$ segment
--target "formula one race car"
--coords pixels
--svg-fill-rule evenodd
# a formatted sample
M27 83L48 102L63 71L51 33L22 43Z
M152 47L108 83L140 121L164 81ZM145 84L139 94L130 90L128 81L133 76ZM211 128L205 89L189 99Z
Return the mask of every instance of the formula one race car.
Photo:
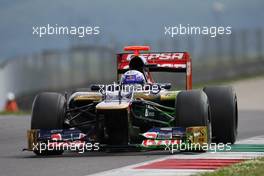
M43 155L62 154L64 150L71 150L75 149L79 151L84 148L86 150L110 150L117 151L131 149L176 149L178 150L181 145L192 145L191 148L184 148L185 151L202 151L207 149L201 148L213 142L216 143L232 144L236 141L238 120L236 95L232 87L222 86L206 87L202 90L192 90L192 71L191 58L187 52L173 52L159 53L147 52L150 48L147 46L128 46L123 49L132 52L117 54L117 83L106 85L101 84L93 85L89 89L81 89L64 95L57 93L47 92L38 94L34 101L31 122L31 129L27 131L28 141L28 150L32 151L38 155ZM172 84L166 83L155 83L150 72L177 72L186 74L186 90L169 90Z

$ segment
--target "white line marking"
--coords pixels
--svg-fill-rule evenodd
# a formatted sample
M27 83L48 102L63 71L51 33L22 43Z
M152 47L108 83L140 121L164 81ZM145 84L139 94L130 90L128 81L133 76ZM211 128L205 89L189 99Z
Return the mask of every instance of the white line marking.
M97 173L90 175L91 176L126 176L161 176L159 175L168 176L173 176L182 175L184 176L196 174L200 172L209 172L214 170L204 170L198 169L200 170L192 169L133 169L136 167L148 164L159 161L162 161L168 159L253 159L261 156L263 157L264 156L264 152L207 152L205 153L196 153L192 155L193 154L187 153L176 153L176 154L161 158L145 162L143 162L127 166L106 171ZM264 144L264 135L262 136L258 136L242 140L237 142L236 144Z

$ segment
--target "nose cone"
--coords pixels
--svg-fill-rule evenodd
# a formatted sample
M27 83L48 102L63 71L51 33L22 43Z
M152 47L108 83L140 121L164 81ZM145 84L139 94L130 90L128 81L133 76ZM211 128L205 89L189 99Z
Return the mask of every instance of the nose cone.
M124 101L118 102L120 101L113 101L109 102L107 101L103 101L96 105L96 109L99 110L112 110L125 109L129 108L130 102Z

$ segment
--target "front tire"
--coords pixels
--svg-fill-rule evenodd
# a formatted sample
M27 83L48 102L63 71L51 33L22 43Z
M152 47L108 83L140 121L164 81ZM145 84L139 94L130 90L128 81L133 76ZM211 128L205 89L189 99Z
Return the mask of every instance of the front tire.
M206 94L203 92L199 90L193 90L189 91L183 91L179 93L176 99L176 115L175 119L176 123L176 126L184 127L197 126L208 126L209 122L210 115L209 112L209 106Z
M176 126L183 127L191 127L206 126L207 128L207 143L211 143L211 127L210 118L209 103L206 95L203 91L197 90L191 90L189 91L183 91L178 94L176 98L176 113L175 120ZM204 151L202 150L197 150L200 151Z
M46 92L40 94L36 96L34 101L33 104L31 122L31 129L43 129L47 130L56 129L61 129L63 128L65 113L65 108L66 102L65 98L61 94L48 92ZM40 152L37 150L33 152L37 155L59 155L63 153L63 151L62 150L58 150L50 151L47 150Z

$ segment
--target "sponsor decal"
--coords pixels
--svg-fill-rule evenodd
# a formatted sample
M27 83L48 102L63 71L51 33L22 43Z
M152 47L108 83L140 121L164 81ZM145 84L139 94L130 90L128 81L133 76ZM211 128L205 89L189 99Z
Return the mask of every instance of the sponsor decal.
M144 147L160 146L166 146L179 144L180 140L165 140L149 139L145 139L147 140L143 140L142 145Z
M157 132L147 132L145 133L144 133L141 135L149 139L156 139L158 134Z
M192 143L200 143L198 144L206 143L208 142L207 129L206 127L188 127L190 128L186 128L186 132L188 140Z
M138 55L141 56L145 58L150 61L151 60L172 60L179 59L179 60L183 58L184 53L151 53L147 54L142 54ZM134 54L127 54L126 57L126 61L130 61L131 58L133 58Z
M51 140L57 141L62 140L62 135L59 133L55 134L51 134Z

